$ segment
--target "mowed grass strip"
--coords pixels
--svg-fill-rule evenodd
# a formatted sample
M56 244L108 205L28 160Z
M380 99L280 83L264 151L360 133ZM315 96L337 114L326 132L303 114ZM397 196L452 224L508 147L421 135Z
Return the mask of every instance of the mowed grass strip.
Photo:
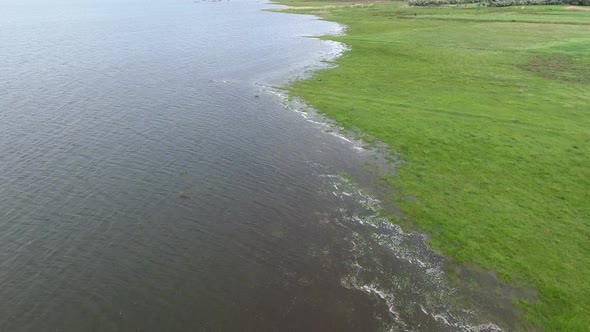
M285 5L306 6L298 12L322 15L326 19L342 23L348 27L346 36L328 38L346 43L352 49L337 61L338 68L318 72L310 79L294 83L289 90L346 127L358 129L386 143L399 152L405 162L397 175L388 180L403 192L392 199L405 210L406 218L400 223L413 226L430 235L430 244L458 262L470 263L495 272L503 281L530 285L538 290L541 299L532 303L520 301L531 327L554 331L590 331L590 12L547 6L498 8L466 7L412 8L402 3L329 4L282 1Z

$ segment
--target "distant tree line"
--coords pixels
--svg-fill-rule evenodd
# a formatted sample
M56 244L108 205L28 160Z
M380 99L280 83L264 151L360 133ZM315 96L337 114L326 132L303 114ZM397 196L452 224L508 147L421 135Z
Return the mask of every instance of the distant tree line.
M569 5L590 6L590 0L409 0L408 3L413 6L433 6L451 4L460 4L477 3L485 6L496 7L515 6L538 5Z

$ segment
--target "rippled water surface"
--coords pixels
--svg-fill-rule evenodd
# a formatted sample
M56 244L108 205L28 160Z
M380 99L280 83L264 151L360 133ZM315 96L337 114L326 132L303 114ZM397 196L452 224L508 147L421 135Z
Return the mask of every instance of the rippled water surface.
M0 21L0 331L251 331L496 330L484 302L454 304L461 293L442 278L444 261L425 246L422 236L405 233L378 215L379 201L369 193L376 174L390 168L378 155L331 131L328 125L310 119L297 105L285 106L285 99L271 88L320 65L320 60L334 58L340 51L340 46L304 36L339 32L339 26L310 17L266 12L271 6L252 1L207 2L182 0L120 1L24 1L2 5Z

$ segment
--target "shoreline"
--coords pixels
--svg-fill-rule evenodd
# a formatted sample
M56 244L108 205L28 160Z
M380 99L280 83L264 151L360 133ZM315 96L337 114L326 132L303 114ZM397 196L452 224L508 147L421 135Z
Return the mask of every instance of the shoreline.
M495 276L504 283L526 288L532 285L540 294L540 301L531 301L520 298L514 298L526 313L527 328L581 330L587 325L585 315L590 307L583 297L571 298L576 276L565 276L561 274L565 264L574 264L579 269L585 270L582 266L583 259L577 263L566 263L558 253L565 252L561 247L552 248L550 266L545 267L546 262L537 253L547 253L545 235L534 236L539 226L549 228L555 234L569 218L570 212L560 218L561 222L555 222L542 214L543 205L536 206L528 201L551 193L538 192L531 187L524 200L518 186L524 186L531 176L524 172L520 181L510 180L510 176L484 175L484 183L479 179L482 172L487 175L486 167L471 165L453 168L459 156L474 158L482 158L474 154L480 152L475 150L469 155L456 148L450 150L448 145L443 146L435 141L429 141L437 138L465 145L465 149L476 149L475 143L460 141L455 137L439 133L441 128L470 130L450 122L457 115L466 116L473 113L466 123L477 126L479 133L473 133L471 138L483 146L495 146L501 142L479 142L478 136L485 134L490 121L499 121L502 117L511 116L507 112L482 114L469 111L463 112L460 104L449 104L441 100L429 101L432 96L424 96L424 100L417 100L401 93L394 93L386 89L377 96L370 90L380 88L382 84L390 88L394 83L383 81L388 79L386 75L375 74L374 70L418 77L422 80L426 79L424 68L414 67L407 69L394 70L384 65L396 66L394 62L380 59L372 53L378 50L387 54L403 54L398 50L393 50L386 46L377 46L382 38L379 28L389 31L398 24L400 31L391 36L403 36L404 32L412 33L413 25L425 25L424 20L432 26L447 29L446 22L437 19L437 10L444 11L448 15L457 15L458 20L468 19L484 23L499 12L510 12L511 8L496 10L490 13L481 10L481 17L476 15L462 17L461 9L414 8L408 9L399 4L347 3L319 3L293 2L282 0L273 3L289 6L276 12L312 14L322 19L346 25L346 36L329 36L321 38L341 42L353 49L335 61L336 68L318 71L310 78L291 84L287 89L289 95L302 98L306 103L346 129L357 129L371 137L375 137L399 153L406 162L401 170L401 174L388 178L386 182L403 192L395 197L390 197L391 201L402 208L406 218L393 218L393 222L428 234L430 245L447 257L464 266L473 265ZM395 108L397 116L402 109L421 111L415 114L404 114L399 122L405 122L414 129L429 130L427 141L412 142L413 132L398 133L390 134L391 130L400 130L399 124L376 125L375 121L391 121L384 106ZM526 14L530 11L537 16L526 17L522 24L530 24L530 20L557 25L567 23L580 17L566 17L563 22L544 22L544 14L561 8L550 7L516 10ZM507 76L523 76L537 90L547 83L527 72L516 72L511 68L502 68L502 73ZM559 89L580 97L581 90L567 82L551 82ZM449 80L448 84L465 84L462 78L468 71L453 74L445 73L439 78ZM380 20L379 14L388 15L397 13L406 19L401 22ZM473 95L478 94L484 99L490 98L491 93L477 87L470 90ZM427 21L428 17L416 21L406 10L412 10L417 15L433 15L433 21ZM372 26L362 20L368 12L369 7L376 18ZM492 154L486 164L503 163L505 158ZM527 122L537 126L540 120L523 118L513 122L517 125ZM419 54L427 48L418 44L415 48L408 50L408 54ZM514 184L522 181L514 189L498 191L500 185ZM435 119L439 128L421 125L416 121L433 123L428 117ZM442 105L460 110L461 115L439 109ZM528 160L522 160L517 169L533 168ZM553 103L542 110L555 118ZM510 219L524 223L523 230L515 229ZM491 84L498 78L478 78L482 83ZM540 140L546 145L556 145L558 141L549 141L545 138ZM367 119L366 110L376 110L370 113L378 120ZM526 54L522 50L517 60L526 61ZM578 283L579 291L585 294L590 291ZM531 44L540 41L532 36L526 35ZM512 100L510 96L498 98L497 103L503 104L504 99ZM437 159L431 156L441 154L437 149L448 151ZM418 33L420 40L427 40L428 35ZM371 80L367 76L368 72L380 77ZM361 94L346 84L365 90ZM458 202L468 206L453 210ZM521 117L522 111L514 109L514 116ZM564 201L575 202L577 196L571 196ZM497 206L495 202L507 202L507 207ZM447 172L455 185L443 177ZM520 199L513 198L512 192L520 193ZM371 81L365 84L357 83L364 78ZM445 70L444 64L436 64L441 71ZM399 58L404 62L414 65L410 60ZM428 69L434 68L423 58ZM490 62L496 59L486 53ZM464 91L451 92L462 96ZM495 206L493 214L489 209L490 205ZM558 282L566 285L560 287L555 289ZM345 98L349 101L345 104L339 97ZM469 224L486 229L481 231ZM573 240L574 244L580 245L580 240ZM510 136L508 132L501 130L503 135ZM470 184L473 180L465 181L472 178L479 182ZM426 110L421 104L430 104ZM422 151L415 152L417 144ZM499 222L485 221L483 217ZM587 215L588 211L583 209L581 213ZM520 262L524 259L529 261L524 264ZM542 96L535 92L533 97ZM499 45L500 51L506 45ZM433 162L439 164L433 169ZM364 61L373 62L369 66ZM455 161L448 158L454 155ZM417 185L411 182L424 182ZM513 167L510 163L505 169ZM411 85L414 90L419 86ZM413 102L404 102L405 98ZM583 278L583 273L579 271L579 275ZM470 84L479 82L475 79ZM419 90L414 94L424 93ZM501 184L494 184L494 179ZM468 43L476 43L470 39ZM451 184L451 192L447 189ZM523 235L527 240L523 242Z
M465 266L457 263L428 244L428 235L407 224L400 225L394 221L404 219L403 213L396 204L387 198L397 189L383 179L394 177L397 169L404 162L388 144L355 128L345 128L331 117L319 111L297 95L293 95L288 88L292 85L310 80L319 72L337 68L337 60L351 50L349 46L338 41L333 41L338 52L327 52L330 54L339 53L321 65L307 70L302 74L291 77L286 84L279 87L260 86L265 90L284 100L285 109L296 113L325 133L338 138L364 155L370 155L376 158L369 167L370 179L359 174L367 171L338 174L338 177L378 202L378 208L371 217L372 221L359 221L360 225L371 224L376 230L382 227L394 229L393 233L386 236L406 238L413 238L416 242L413 246L416 252L409 254L408 262L422 264L421 259L424 254L436 262L435 266L424 271L426 275L429 269L436 269L440 290L426 290L437 294L449 292L441 304L448 312L437 312L421 307L423 313L430 316L448 328L460 328L490 331L510 330L516 326L520 326L522 313L514 304L509 294L519 294L522 298L533 299L537 296L534 290L524 287L502 283L494 276L474 266ZM377 288L377 284L366 286L353 278L344 283L344 287L359 290L370 296L377 295L389 305L393 305L396 291ZM342 27L341 33L325 35L311 36L324 42L331 42L330 38L346 36L346 26L334 21ZM278 14L294 8L288 7L267 10ZM469 314L470 318L452 315L455 309ZM393 319L402 323L400 316ZM323 21L318 15L309 14ZM385 236L376 231L376 236Z

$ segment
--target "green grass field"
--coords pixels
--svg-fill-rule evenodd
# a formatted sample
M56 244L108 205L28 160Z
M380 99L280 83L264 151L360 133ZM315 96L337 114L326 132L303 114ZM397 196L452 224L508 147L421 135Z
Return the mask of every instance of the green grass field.
M310 79L294 83L288 90L346 127L358 129L390 145L405 161L398 174L388 180L403 193L391 198L405 213L405 219L397 221L429 234L432 246L458 262L474 264L486 270L495 271L502 281L533 286L539 292L539 300L532 303L519 301L526 314L525 319L531 328L552 331L590 331L590 12L572 8L550 6L487 8L473 5L432 8L412 8L397 2L354 5L350 3L300 2L281 0L283 4L302 7L288 11L316 14L348 26L347 36L328 38L348 44L352 49L338 60L336 69L322 70Z

